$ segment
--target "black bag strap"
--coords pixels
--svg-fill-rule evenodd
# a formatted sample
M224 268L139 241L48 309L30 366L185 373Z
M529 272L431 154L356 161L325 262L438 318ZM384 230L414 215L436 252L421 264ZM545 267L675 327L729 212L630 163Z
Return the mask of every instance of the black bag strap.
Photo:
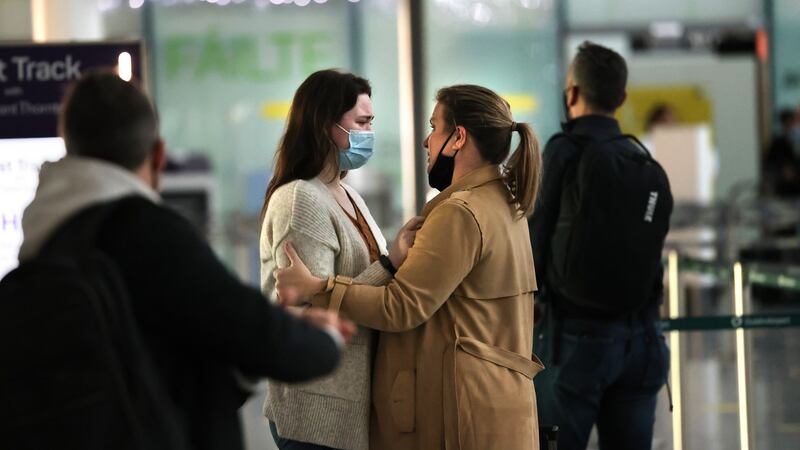
M574 134L565 132L559 132L552 136L548 141L547 145L557 139L565 139L578 148L579 151L576 157L570 159L567 163L562 183L562 188L568 183L572 182L575 176L575 173L580 162L587 149L595 145L598 141L590 136Z
M563 131L552 135L547 144L557 139L566 139L582 151L598 142L598 140L592 137L587 135L568 133Z
M107 218L114 213L121 202L129 197L108 202L91 205L75 213L66 219L47 240L39 255L44 256L79 254L90 248L94 248L98 232Z
M611 140L598 140L589 135L560 132L551 137L548 142L561 138L565 139L578 148L578 154L567 161L562 180L562 192L570 184L576 181L580 164L585 154L598 146L602 145Z
M647 148L636 136L629 134L621 134L613 136L609 138L601 139L596 139L587 135L559 132L551 137L548 142L561 138L566 139L572 143L581 150L584 151L594 147L599 147L616 141L627 140L631 141L647 155L651 159L653 159L651 152Z
M618 140L625 139L631 141L651 159L654 159L651 153L647 148L636 136L629 134L623 134L619 136L612 140Z

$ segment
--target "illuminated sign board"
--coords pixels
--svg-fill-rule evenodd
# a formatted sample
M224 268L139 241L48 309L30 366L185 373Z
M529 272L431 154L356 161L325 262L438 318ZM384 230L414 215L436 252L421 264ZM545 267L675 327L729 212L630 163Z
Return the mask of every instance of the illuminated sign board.
M58 160L65 154L64 142L58 136L57 119L60 102L67 86L87 70L101 68L116 69L122 78L141 80L140 56L141 52L139 43L110 44L105 43L53 45L49 44L0 45L0 278L16 266L19 247L23 238L21 226L23 211L33 198L38 184L39 169L44 162Z

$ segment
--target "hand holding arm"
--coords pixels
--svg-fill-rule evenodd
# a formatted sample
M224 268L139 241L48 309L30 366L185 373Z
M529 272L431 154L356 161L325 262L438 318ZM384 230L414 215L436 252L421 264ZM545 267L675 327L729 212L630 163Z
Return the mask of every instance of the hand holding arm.
M297 254L291 243L287 241L284 244L283 248L290 262L289 266L282 269L276 270L274 274L276 282L275 286L280 304L286 306L295 305L303 299L307 299L316 294L325 290L328 281L314 276Z
M283 247L284 251L289 259L289 266L275 271L274 275L276 282L275 286L280 304L285 306L294 305L301 301L326 290L328 281L314 276L298 255L291 243L287 241ZM409 250L414 244L417 231L421 228L425 217L417 216L410 220L400 229L389 253L389 257L395 269L400 267L406 259Z
M326 308L332 302L340 302L341 312L358 324L384 331L397 332L415 328L429 319L454 292L480 259L483 239L476 221L468 208L456 201L447 201L433 210L426 220L425 226L420 229L413 246L409 252L408 259L399 269L394 279L386 286L369 286L355 284L345 277L337 277L333 293L313 297L312 304Z

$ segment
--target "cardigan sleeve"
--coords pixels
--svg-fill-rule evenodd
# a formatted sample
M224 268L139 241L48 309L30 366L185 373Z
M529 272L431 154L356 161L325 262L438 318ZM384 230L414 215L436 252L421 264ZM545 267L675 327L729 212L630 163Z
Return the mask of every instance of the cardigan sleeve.
M354 284L346 286L342 300L341 311L358 324L383 331L398 332L412 329L427 321L444 303L481 258L482 238L480 228L474 216L465 205L457 200L449 200L436 207L417 234L414 246L410 250L406 260L390 283L385 286L371 286ZM327 308L331 294L314 296L313 304Z
M260 240L261 266L261 284L263 294L274 296L274 270L289 266L289 260L283 248L284 243L290 242L311 272L317 277L326 278L334 274L336 257L340 250L340 245L330 216L319 206L319 202L310 187L305 182L297 182L276 191L271 199L264 221Z

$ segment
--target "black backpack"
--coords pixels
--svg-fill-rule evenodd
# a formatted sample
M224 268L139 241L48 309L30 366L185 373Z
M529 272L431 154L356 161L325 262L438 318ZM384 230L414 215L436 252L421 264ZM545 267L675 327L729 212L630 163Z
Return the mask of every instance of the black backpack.
M669 182L665 171L636 138L629 135L620 135L606 140L595 140L582 136L559 134L552 138L565 137L580 148L580 153L564 174L559 215L552 240L547 270L548 288L577 307L609 316L618 316L638 311L653 300L656 277L661 276L661 262L663 245L668 231L673 202Z
M80 213L59 230L36 258L23 263L0 281L0 448L7 450L59 448L65 450L134 449L183 449L187 446L159 376L141 339L128 302L127 289L113 262L93 246L93 238L103 221L114 208L113 203Z

